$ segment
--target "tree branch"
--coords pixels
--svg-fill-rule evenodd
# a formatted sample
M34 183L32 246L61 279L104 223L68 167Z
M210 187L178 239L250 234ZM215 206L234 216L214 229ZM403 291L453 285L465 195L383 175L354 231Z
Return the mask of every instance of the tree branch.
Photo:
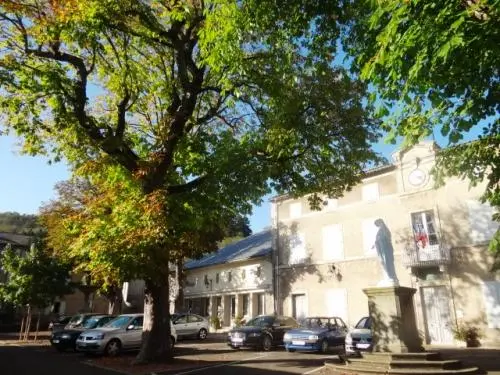
M168 186L167 191L170 194L177 194L182 193L189 192L197 188L198 187L206 180L207 176L202 176L188 182L188 183L177 185Z

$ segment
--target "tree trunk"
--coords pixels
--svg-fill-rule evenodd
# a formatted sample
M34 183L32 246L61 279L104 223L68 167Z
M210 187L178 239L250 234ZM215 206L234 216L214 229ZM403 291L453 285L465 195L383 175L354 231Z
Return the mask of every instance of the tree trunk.
M121 289L119 288L114 288L114 293L108 296L108 314L111 315L116 315L120 313L121 313L121 305L122 301L121 294Z
M26 341L29 339L29 335L31 324L32 315L31 310L31 305L28 304L27 313L26 323L25 326L24 341Z
M23 314L21 322L21 328L20 326L19 336L18 340L21 341L23 337L24 328L25 320L25 315Z
M135 360L135 364L141 364L156 361L170 361L173 357L170 342L171 331L170 326L169 297L169 278L167 273L162 282L147 280L145 281L144 312L144 319L141 350Z

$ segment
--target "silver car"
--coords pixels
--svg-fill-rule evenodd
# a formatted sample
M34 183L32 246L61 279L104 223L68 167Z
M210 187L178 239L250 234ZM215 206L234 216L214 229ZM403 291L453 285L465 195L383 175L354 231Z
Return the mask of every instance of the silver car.
M76 342L76 350L88 353L103 353L112 356L116 356L122 351L132 350L140 348L142 340L143 320L143 314L125 314L117 317L101 328L84 331L78 338ZM177 340L177 334L175 328L171 325L171 346L173 347Z
M372 350L372 342L371 321L371 317L362 317L358 322L354 328L347 333L345 340L345 350L347 355L358 355L362 352Z
M181 313L179 314L172 314L172 321L175 327L177 333L179 337L190 337L197 338L201 340L206 339L208 334L209 328L209 320L199 315L190 313Z

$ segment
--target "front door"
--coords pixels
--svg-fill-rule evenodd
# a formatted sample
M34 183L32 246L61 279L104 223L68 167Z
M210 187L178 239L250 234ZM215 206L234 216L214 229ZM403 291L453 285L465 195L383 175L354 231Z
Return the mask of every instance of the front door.
M306 295L304 294L296 294L292 295L292 314L295 319L300 322L301 321L307 317L307 304Z
M432 287L422 287L423 306L427 335L428 344L448 344L453 342L452 327L452 321L450 307L450 296L448 290L445 286L436 286Z

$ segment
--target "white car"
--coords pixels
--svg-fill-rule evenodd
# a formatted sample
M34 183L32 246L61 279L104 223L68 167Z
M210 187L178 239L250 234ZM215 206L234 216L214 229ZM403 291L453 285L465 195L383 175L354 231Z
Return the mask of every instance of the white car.
M345 339L345 351L347 355L358 355L364 351L372 351L372 342L371 321L371 317L362 317L358 322L353 329L348 332Z
M88 330L81 333L76 342L76 350L88 353L103 353L112 356L116 356L122 351L132 350L140 348L142 342L143 324L143 314L125 314L117 317L109 322L104 326L97 329ZM175 329L171 323L171 335L170 339L172 349L177 340L177 334Z
M206 339L208 334L209 328L209 323L208 319L196 314L188 313L177 313L172 315L172 322L175 327L177 333L179 337L193 337L202 340Z

